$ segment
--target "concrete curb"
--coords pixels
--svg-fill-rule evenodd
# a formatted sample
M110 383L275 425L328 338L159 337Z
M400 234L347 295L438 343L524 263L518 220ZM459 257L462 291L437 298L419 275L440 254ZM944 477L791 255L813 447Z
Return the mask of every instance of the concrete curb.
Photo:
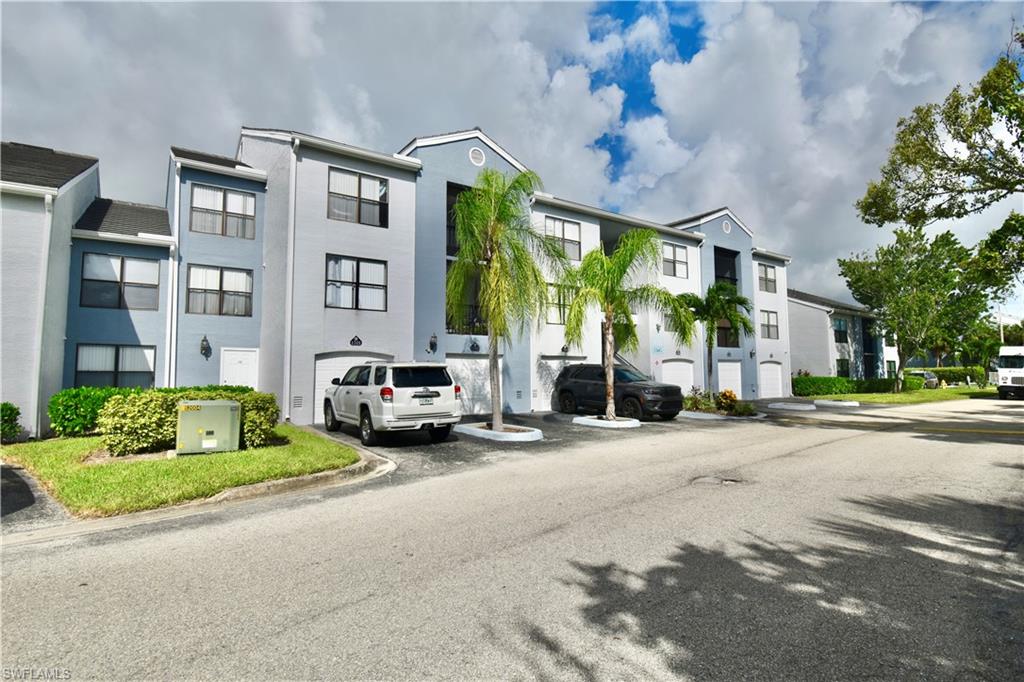
M859 407L861 404L857 401L831 400L824 400L820 399L814 401L814 405L822 407Z
M697 420L719 421L764 419L768 417L767 413L760 412L747 416L720 415L718 414L690 411L681 411L678 416L688 419Z
M608 429L622 429L639 428L641 424L640 420L632 419L617 418L614 422L608 421L602 418L590 416L578 416L573 418L572 423L575 425Z
M783 402L778 402L774 403L770 403L766 406L770 409L796 411L814 411L817 409L814 404L809 403Z
M482 439L500 442L530 442L543 440L543 432L539 429L511 424L507 425L522 430L513 432L497 432L486 428L486 422L476 422L478 423L457 424L453 429L456 433Z
M359 453L360 460L348 467L290 478L268 481L227 489L211 497L185 502L171 506L108 517L75 519L59 525L48 526L40 529L7 534L0 537L0 547L7 548L72 538L110 531L125 529L228 509L253 499L359 483L390 473L397 468L397 464L358 445L343 443ZM330 438L312 428L301 427L323 438Z

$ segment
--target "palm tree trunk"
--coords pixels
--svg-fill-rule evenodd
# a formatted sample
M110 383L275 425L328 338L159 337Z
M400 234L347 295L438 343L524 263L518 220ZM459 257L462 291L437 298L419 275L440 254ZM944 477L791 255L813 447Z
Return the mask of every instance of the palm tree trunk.
M503 431L503 420L501 395L500 372L498 357L498 344L499 340L489 325L488 332L489 379L490 383L492 420L492 431Z
M604 360L606 399L606 407L605 416L606 420L614 421L616 418L614 398L614 331L611 312L607 312L605 316L605 320L602 326L604 349Z
M705 328L707 352L707 378L706 391L709 395L713 393L712 384L713 362L713 342L709 332Z

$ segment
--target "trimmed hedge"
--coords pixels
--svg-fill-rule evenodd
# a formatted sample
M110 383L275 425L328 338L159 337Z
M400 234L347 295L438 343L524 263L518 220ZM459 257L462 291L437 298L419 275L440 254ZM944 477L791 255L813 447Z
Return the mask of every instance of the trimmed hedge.
M915 372L926 371L934 373L940 381L946 381L947 384L956 383L966 383L968 375L972 383L979 384L983 384L987 383L987 373L983 367L979 366L963 366L961 367L941 367L919 368L907 368L905 372Z
M279 411L274 395L266 393L258 393L251 390L240 391L234 386L225 391L218 387L211 389L157 389L112 395L100 411L97 424L102 434L102 443L112 455L117 456L170 449L175 446L178 402L182 400L234 400L240 403L241 448L256 448L269 444L273 430L278 421Z
M98 416L101 409L112 396L142 393L144 389L109 387L80 387L62 390L53 396L48 403L48 413L53 431L59 436L64 437L85 435L96 431ZM175 395L183 392L199 390L210 390L234 394L252 392L252 388L247 386L229 386L209 385L201 387L182 387L147 389L153 391Z
M885 393L893 390L895 380L888 378L879 378L863 380L844 377L820 376L794 376L792 380L793 396L829 395L861 393ZM923 379L912 377L905 377L902 391L917 390L923 388Z
M20 410L15 404L8 402L4 402L0 404L0 441L5 443L14 441L20 436L22 430L18 420L20 416Z

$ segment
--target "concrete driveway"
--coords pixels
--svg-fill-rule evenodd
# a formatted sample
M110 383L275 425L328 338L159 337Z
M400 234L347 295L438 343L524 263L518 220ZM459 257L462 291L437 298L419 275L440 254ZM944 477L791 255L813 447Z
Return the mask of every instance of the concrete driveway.
M455 679L1020 679L1024 674L1024 447L1019 404L977 401L887 410L877 423L860 414L811 423L798 419L718 425L660 424L625 438L607 435L557 448L516 451L483 465L405 482L263 500L213 513L120 531L3 548L2 665L6 668L67 668L74 678Z

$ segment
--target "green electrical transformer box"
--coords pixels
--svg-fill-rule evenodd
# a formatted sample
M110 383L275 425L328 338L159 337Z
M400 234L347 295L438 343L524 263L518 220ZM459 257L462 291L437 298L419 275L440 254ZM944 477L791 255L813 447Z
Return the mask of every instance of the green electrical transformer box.
M230 451L239 450L240 424L240 407L238 402L229 400L185 400L178 403L177 442L177 454Z

